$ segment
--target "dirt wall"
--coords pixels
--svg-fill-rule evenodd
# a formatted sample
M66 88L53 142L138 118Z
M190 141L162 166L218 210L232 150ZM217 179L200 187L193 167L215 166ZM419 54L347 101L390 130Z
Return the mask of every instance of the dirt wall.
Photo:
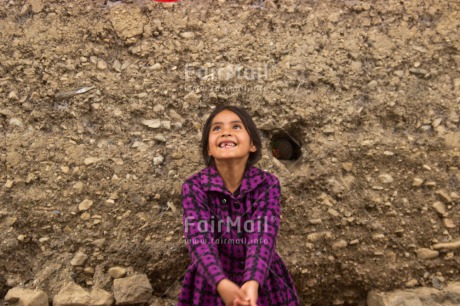
M290 270L304 304L334 305L363 303L369 290L388 290L423 285L441 289L447 281L459 279L459 248L434 247L438 244L460 240L460 127L460 4L456 1L264 1L183 1L172 6L146 1L107 2L100 0L51 1L33 0L23 1L3 0L0 10L0 161L0 297L15 285L43 289L52 297L70 279L85 287L100 287L110 291L113 282L106 271L113 266L125 266L129 273L147 273L156 297L175 298L189 258L183 237L179 193L183 180L204 167L198 148L203 120L215 104L226 103L243 106L250 112L261 131L264 143L264 156L258 166L279 176L282 187L282 226L277 249ZM274 157L270 145L271 139L280 133L291 136L301 147L301 157L283 162ZM87 255L77 266L71 263L77 253Z

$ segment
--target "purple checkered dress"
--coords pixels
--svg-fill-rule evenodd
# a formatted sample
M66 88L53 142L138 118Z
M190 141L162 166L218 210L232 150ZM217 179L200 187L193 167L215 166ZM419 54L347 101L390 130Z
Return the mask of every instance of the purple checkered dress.
M273 305L285 306L300 305L295 287L287 268L275 249L280 219L280 184L276 176L253 166L247 166L240 186L233 194L226 188L215 166L211 165L188 178L182 187L183 218L186 242L192 259L184 278L179 298L178 305L225 305L216 290L218 282L226 277L241 287L246 281L255 280L259 283L259 297L258 306Z

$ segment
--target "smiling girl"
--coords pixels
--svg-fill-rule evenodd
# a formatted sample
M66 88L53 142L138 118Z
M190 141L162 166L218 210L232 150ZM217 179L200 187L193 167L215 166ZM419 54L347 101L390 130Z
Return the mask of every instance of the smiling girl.
M202 153L207 167L187 179L182 186L183 221L184 221L186 243L192 259L184 278L178 304L179 306L192 305L258 306L273 305L286 306L299 305L297 293L290 275L284 263L276 251L276 244L280 221L280 186L278 177L253 166L261 157L261 141L258 130L249 114L244 109L234 106L217 106L207 119L203 129L201 145ZM262 221L265 226L254 226Z

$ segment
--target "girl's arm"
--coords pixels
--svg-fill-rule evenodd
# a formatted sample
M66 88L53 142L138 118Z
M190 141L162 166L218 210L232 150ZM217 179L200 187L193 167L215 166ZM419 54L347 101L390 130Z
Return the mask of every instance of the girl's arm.
M275 249L277 237L279 229L280 219L280 184L278 178L274 175L270 174L267 178L268 186L252 204L255 210L250 218L254 224L254 231L246 234L248 244L247 248L245 266L245 271L243 279L244 282L254 280L258 282L260 288L263 284L266 277L269 271L270 266Z
M192 258L192 262L196 264L200 274L205 276L206 280L212 287L214 292L216 292L217 284L226 277L221 265L216 245L213 242L213 236L211 230L211 219L212 213L207 204L208 197L204 191L200 189L198 185L189 179L183 184L181 193L183 208L183 220L185 237L187 246Z

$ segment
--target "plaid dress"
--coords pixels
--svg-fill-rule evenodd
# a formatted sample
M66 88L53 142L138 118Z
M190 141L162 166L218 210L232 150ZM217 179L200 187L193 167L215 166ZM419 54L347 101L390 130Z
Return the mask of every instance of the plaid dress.
M191 305L224 305L216 289L218 282L226 277L240 286L250 280L256 280L259 284L259 297L257 302L258 306L273 305L285 306L300 305L295 287L287 268L275 249L280 219L280 184L276 176L247 164L240 187L232 194L225 186L222 179L215 166L211 165L188 178L182 187L183 220L186 243L192 259L184 278L178 301L178 306Z

